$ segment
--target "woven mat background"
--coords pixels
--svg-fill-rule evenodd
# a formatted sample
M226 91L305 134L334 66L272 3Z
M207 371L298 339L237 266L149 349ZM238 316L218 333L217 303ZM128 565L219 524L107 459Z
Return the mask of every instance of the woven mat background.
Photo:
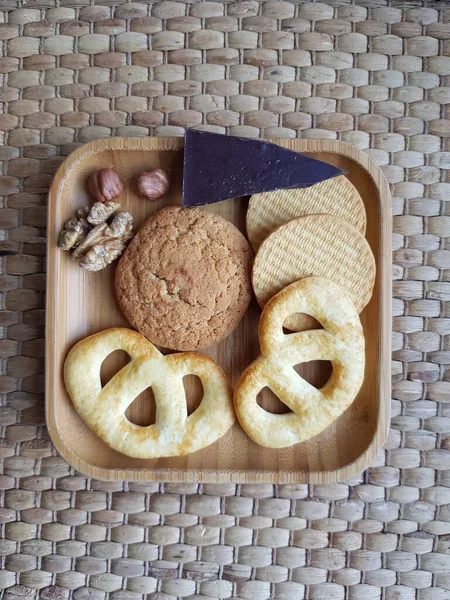
M36 0L21 3L6 0L0 13L0 89L3 175L0 179L2 239L2 299L0 352L2 360L0 515L0 588L8 600L39 596L45 600L87 599L160 600L219 598L265 599L442 600L450 597L450 206L450 13L441 2L428 9L420 1L403 8L378 2L260 2L142 3ZM94 481L74 472L53 450L45 428L43 386L46 194L53 174L65 156L82 143L106 136L180 135L186 125L248 136L342 139L367 151L382 168L392 185L394 214L394 332L392 426L387 446L367 472L347 483L317 486L128 484Z

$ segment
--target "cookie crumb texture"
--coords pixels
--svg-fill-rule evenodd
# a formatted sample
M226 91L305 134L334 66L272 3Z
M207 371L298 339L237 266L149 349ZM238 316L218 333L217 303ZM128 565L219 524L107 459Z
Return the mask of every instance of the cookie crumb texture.
M234 225L219 216L207 213L199 209L188 209L172 206L160 211L148 220L132 240L117 267L115 282L117 300L124 315L133 327L157 345L176 350L192 350L213 345L227 336L239 323L247 310L252 294L250 277L253 253L246 239Z

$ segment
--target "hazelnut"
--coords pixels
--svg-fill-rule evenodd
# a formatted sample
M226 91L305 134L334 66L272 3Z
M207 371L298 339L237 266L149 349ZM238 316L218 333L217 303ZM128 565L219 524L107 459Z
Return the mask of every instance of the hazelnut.
M88 180L88 187L89 191L95 199L96 201L105 202L113 200L122 194L124 189L124 185L116 171L112 169L101 169L90 176Z
M137 190L140 196L149 200L156 200L164 196L168 192L170 185L168 175L161 168L157 168L141 173L137 180Z

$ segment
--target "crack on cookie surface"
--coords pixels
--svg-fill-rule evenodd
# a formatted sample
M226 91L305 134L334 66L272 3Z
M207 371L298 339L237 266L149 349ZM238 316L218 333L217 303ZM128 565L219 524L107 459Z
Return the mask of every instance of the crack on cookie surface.
M123 313L133 326L155 343L165 347L182 350L198 348L213 344L222 339L237 326L245 312L251 297L250 271L253 255L247 240L232 224L218 216L195 209L183 209L179 207L167 207L151 218L136 235L119 264L116 274L116 294Z

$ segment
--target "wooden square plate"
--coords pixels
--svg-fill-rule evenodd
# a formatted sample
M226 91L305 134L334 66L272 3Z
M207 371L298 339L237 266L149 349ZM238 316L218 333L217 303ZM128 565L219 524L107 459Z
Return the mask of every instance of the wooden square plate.
M74 343L91 334L115 326L128 326L116 303L113 287L114 265L94 274L86 272L57 246L58 235L64 223L78 208L93 203L86 189L86 180L92 172L105 167L115 168L126 183L125 192L119 200L123 209L133 213L137 230L150 215L164 206L181 203L183 140L178 138L114 138L93 142L80 148L65 160L55 176L49 195L46 348L46 409L49 432L59 453L79 471L98 479L230 482L318 483L347 479L366 468L385 442L389 423L391 339L391 209L388 185L380 170L367 155L355 148L336 141L314 140L276 140L281 146L306 153L344 169L364 200L367 213L367 237L376 258L377 276L372 300L361 315L366 339L366 370L364 384L357 398L345 413L320 435L289 448L275 450L260 447L248 438L237 423L226 435L211 446L188 456L145 460L130 458L111 449L88 429L76 412L66 392L63 380L63 364L69 350ZM260 310L254 300L239 327L222 342L203 351L219 363L235 384L243 370L259 353L257 327ZM159 166L169 172L172 185L169 195L161 201L151 202L139 198L134 191L134 178L143 170ZM233 199L204 208L228 219L245 233L244 222L248 202L244 199ZM151 423L152 399L141 395L133 403L126 414L137 424ZM298 371L317 383L325 375L320 364L308 363ZM102 375L109 376L120 367L121 356L110 355L103 364ZM195 404L199 393L195 383L187 382L188 404ZM263 391L261 404L276 413L276 401Z

